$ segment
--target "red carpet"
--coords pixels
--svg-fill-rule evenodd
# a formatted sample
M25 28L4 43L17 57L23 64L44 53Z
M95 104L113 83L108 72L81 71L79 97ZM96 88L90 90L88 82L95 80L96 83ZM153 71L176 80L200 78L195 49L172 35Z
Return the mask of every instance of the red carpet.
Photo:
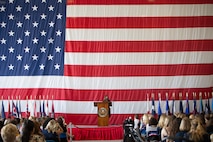
M74 140L115 140L122 139L123 137L123 129L122 125L118 125L104 126L98 127L100 126L88 126L84 125L86 126L76 126L72 127L72 133L74 136Z

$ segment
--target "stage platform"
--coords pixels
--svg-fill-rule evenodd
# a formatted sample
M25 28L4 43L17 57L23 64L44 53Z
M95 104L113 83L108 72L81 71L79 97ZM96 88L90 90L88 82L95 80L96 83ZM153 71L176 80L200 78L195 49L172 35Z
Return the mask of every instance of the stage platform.
M73 125L72 128L72 135L74 135L74 139L72 140L118 140L123 139L123 135L124 131L122 125L118 125L102 126L80 125Z

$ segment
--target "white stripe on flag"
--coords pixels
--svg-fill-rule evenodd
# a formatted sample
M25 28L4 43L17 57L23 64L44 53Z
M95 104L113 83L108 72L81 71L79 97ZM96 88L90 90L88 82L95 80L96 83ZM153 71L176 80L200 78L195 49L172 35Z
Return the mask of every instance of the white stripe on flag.
M162 28L142 29L92 29L73 29L75 28L70 29L66 29L66 41L126 41L130 41L128 40L135 41L144 41L165 40L188 40L209 39L213 39L213 28L209 27L205 28L201 27L202 28Z
M97 89L133 89L154 89L177 88L197 88L199 85L199 88L207 88L212 87L213 81L213 75L198 75L196 76L160 76L152 77L154 76L142 77L87 77L73 77L51 76L33 76L29 77L25 76L19 77L20 76L12 77L1 77L1 81L5 83L1 85L1 87L6 88L58 88L63 89L61 88L67 89L65 88L76 89L90 89L88 90ZM33 80L37 80L36 82Z
M72 65L148 65L153 64L151 65L170 64L200 64L204 63L204 64L208 63L212 63L213 59L213 51L204 51L194 52L190 51L192 52L144 52L134 53L136 52L130 53L121 53L80 53L66 52L65 55L65 64ZM188 58L183 58L183 57L187 57Z
M179 16L208 16L213 15L213 5L211 4L194 4L168 5L164 4L166 5L97 5L68 5L67 8L67 17L160 17Z

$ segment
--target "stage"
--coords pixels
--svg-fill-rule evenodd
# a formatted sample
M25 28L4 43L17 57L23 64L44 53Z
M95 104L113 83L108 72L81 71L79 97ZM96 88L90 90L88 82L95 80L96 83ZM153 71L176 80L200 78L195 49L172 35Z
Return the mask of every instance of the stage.
M80 125L72 125L72 135L74 135L73 141L74 140L118 140L123 139L123 129L122 125L118 125L102 126Z

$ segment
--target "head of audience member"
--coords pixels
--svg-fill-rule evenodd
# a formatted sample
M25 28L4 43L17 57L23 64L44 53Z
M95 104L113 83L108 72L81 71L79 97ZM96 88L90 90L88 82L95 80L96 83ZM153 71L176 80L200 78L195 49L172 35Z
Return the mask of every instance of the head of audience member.
M189 140L197 142L200 141L204 141L204 137L203 137L206 133L206 132L200 121L200 120L195 118L195 120L194 118L191 122L191 128L189 134Z
M170 122L172 121L172 117L170 116L166 116L164 123L164 127L168 127Z
M23 124L22 129L21 141L24 142L28 142L30 139L31 135L33 135L35 127L34 129L34 122L32 120L26 119Z
M149 115L148 114L144 114L142 117L142 123L146 125L149 124Z
M188 117L184 117L181 121L179 129L181 131L186 131L186 132L190 131L191 125L190 119Z
M194 114L190 114L189 117L190 120L192 120L196 117L195 116Z
M59 135L59 134L63 132L63 130L61 126L60 125L56 120L53 119L49 121L45 129L46 130L50 133L55 133Z
M157 126L162 129L164 127L164 123L166 116L165 114L162 114L159 119L158 124Z
M199 121L200 124L204 126L205 124L205 119L204 114L196 114L195 117L196 120Z
M43 128L44 130L49 122L50 121L54 119L54 118L47 117L46 119L45 117L45 119L42 126Z
M40 123L37 121L33 121L34 123L34 134L41 135L42 135L42 133L40 127Z
M176 113L174 116L177 118L181 118L181 119L187 116L185 113Z
M151 117L149 121L149 126L157 126L158 122L156 118L152 117Z
M210 137L211 142L213 142L213 134L211 134Z
M16 140L16 138L19 134L18 128L16 127L17 126L11 123L10 123L8 124L7 124L4 126L3 127L1 130L1 135L4 142L15 142Z
M213 119L210 114L205 114L204 118L205 116L205 123L207 127L213 125Z
M66 124L63 117L61 117L61 116L57 118L57 121L62 128L65 133L66 129Z
M168 127L167 131L168 129L168 136L170 137L174 137L176 134L177 133L179 132L180 122L181 124L181 118L173 118L169 124Z

